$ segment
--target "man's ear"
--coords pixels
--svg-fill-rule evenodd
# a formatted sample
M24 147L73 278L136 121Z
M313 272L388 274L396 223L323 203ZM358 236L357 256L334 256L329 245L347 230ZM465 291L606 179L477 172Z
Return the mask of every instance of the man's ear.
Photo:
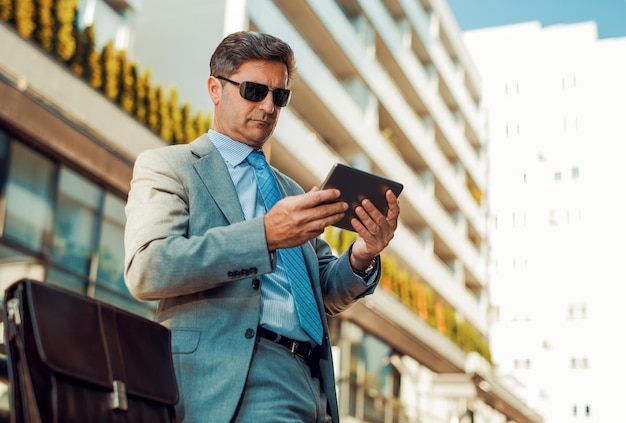
M209 76L207 82L207 86L209 94L213 103L218 104L221 98L223 88L222 83L218 79L213 76Z

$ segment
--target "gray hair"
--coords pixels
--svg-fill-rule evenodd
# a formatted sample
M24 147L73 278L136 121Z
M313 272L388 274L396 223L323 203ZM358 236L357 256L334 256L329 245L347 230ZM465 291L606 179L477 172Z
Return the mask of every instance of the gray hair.
M239 31L231 34L225 37L215 50L210 61L210 71L212 76L229 76L236 73L243 64L249 61L263 61L284 63L288 74L288 84L295 77L296 69L294 53L289 45L283 41L269 34L249 31Z

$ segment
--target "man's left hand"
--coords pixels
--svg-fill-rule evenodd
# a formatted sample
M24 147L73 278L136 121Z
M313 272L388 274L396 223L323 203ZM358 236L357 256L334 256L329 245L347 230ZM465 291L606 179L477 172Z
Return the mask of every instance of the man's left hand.
M386 193L388 208L387 214L383 215L368 199L363 200L360 206L356 207L355 212L359 219L352 219L351 223L358 235L357 239L352 247L350 261L354 270L364 270L372 261L390 242L394 236L400 211L399 202L397 198L390 189Z

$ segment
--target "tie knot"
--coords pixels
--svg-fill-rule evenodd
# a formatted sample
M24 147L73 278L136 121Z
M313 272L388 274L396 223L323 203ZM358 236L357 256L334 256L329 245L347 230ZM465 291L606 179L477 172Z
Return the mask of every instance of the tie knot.
M263 169L267 166L267 162L264 155L261 151L255 150L254 150L248 155L247 160L255 169L259 170Z

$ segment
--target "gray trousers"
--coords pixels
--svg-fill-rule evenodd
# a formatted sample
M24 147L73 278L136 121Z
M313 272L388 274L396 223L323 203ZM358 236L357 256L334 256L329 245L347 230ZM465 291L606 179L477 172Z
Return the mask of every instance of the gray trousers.
M301 357L294 356L284 347L264 338L258 338L243 394L232 423L330 423L331 419L326 410L327 403L325 394L320 391L320 380L316 377L312 377L309 368Z

